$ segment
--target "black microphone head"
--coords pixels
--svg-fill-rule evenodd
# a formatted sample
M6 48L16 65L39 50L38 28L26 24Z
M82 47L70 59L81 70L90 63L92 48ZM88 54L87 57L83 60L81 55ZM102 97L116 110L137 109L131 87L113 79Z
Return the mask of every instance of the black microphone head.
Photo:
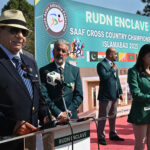
M44 70L44 75L43 73L45 79L46 77L47 79L47 74L50 72L48 70Z
M25 64L21 64L21 69L25 71L27 71L27 68Z
M48 83L52 81L51 79L47 74L50 72L48 70L44 70L44 77L47 81Z
M59 79L55 79L55 83L57 83L59 85L63 85L65 83L63 81Z
M50 72L47 70L45 70L44 73L46 75Z

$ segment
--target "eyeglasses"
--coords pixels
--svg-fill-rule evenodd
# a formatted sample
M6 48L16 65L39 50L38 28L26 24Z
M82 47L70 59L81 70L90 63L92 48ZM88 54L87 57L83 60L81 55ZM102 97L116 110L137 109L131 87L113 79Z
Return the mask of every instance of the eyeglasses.
M20 32L21 32L24 37L28 37L27 36L29 32L28 30L18 28L14 27L8 27L9 31L11 34L16 35Z

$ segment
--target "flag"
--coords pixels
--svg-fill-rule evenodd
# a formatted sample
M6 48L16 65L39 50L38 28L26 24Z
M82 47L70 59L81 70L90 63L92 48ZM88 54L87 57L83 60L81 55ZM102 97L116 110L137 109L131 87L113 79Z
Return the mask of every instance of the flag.
M136 60L136 53L127 53L128 57L128 61L131 62L135 62Z
M119 62L135 62L137 57L136 55L138 54L134 53L123 53L119 52L118 54L118 58Z
M106 56L106 52L98 52L98 61L102 61Z
M105 58L106 54L105 52L101 52L91 51L87 51L87 62L97 62L101 61Z
M50 55L52 63L54 60L53 52L54 46L54 44L50 44Z
M121 62L127 62L127 55L126 54L128 53L124 53L120 52L118 54L118 61Z
M90 54L90 62L92 62L95 61L93 62L98 61L98 52L91 51Z

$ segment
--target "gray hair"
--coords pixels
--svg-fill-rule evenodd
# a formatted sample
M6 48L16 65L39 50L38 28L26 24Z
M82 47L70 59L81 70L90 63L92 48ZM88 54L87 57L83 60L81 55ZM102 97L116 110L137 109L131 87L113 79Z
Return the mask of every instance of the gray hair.
M67 41L63 39L61 39L57 40L54 44L54 50L57 49L58 45L61 43L65 44L65 45L69 46L69 42L67 42Z

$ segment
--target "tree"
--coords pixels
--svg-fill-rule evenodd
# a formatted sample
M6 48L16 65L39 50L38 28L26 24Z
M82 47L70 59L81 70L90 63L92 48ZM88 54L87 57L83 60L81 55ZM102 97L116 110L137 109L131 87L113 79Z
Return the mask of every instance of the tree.
M145 8L144 6L143 12L142 12L138 10L137 13L137 14L145 16L150 16L150 0L140 0L144 3L146 3Z
M26 1L28 0L9 0L9 2L3 7L2 11L10 9L14 9L21 10L23 13L27 22L28 26L29 29L33 31L31 32L30 32L27 38L27 41L23 48L24 49L28 51L33 54L34 54L34 9L33 5L30 4Z

